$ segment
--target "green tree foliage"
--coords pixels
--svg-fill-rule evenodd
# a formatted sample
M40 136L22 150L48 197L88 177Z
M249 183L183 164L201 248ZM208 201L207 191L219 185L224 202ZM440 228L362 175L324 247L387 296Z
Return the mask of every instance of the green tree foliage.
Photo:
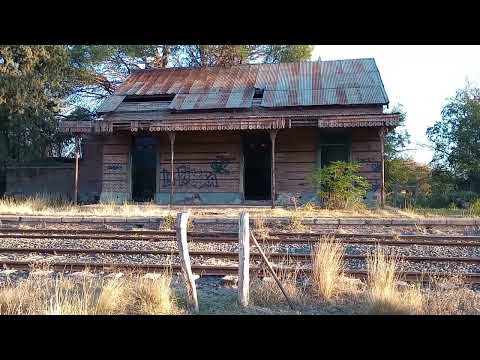
M393 159L385 162L385 183L386 197L388 202L395 206L404 206L406 198L411 198L411 204L413 205L417 199L431 196L432 190L431 179L432 173L431 168L427 165L420 164L410 159Z
M309 45L269 45L264 48L262 56L265 63L272 63L293 62L302 61L310 59L313 50L313 46Z
M318 195L322 202L322 206L332 209L354 208L364 206L363 200L371 186L365 177L358 175L360 167L358 163L351 162L335 161L324 167L316 169L312 177L313 182L318 190Z
M63 100L80 82L76 68L71 65L68 49L64 46L51 45L43 46L0 46L0 164L4 166L11 161L27 161L28 159L60 154L63 143L69 140L58 131L58 115L63 105Z
M0 46L0 105L3 111L10 115L14 113L21 114L28 109L34 111L55 110L59 100L68 93L70 69L68 62L68 54L64 46Z
M467 83L465 87L457 91L455 96L449 99L441 112L442 118L427 130L427 136L432 143L434 152L432 164L437 169L441 169L450 173L460 180L468 181L472 186L479 182L480 176L480 89L472 86ZM476 191L480 191L477 186Z
M407 113L404 109L403 105L399 104L392 106L391 113L400 113L400 121L398 126L394 129L388 132L385 136L385 156L386 160L389 160L406 158L405 152L407 149L407 147L410 143L410 135L405 125Z
M310 59L314 47L307 45L189 45L187 46L181 46L175 54L178 58L172 59L175 66L202 66L225 65L233 65L252 62L273 63L301 61Z

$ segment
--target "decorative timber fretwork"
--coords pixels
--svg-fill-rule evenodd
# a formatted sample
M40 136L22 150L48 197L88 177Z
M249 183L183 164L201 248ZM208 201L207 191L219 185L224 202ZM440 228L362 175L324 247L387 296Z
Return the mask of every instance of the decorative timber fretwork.
M240 120L234 119L198 121L199 120L191 121L180 121L176 120L162 121L155 121L151 122L148 128L149 131L193 131L226 130L243 130L266 129L280 129L285 128L285 119L272 118L274 119L263 119L259 120L255 119L250 119Z
M62 132L69 133L88 133L92 132L93 128L93 125L91 121L61 121L60 124L60 128Z
M373 127L385 127L389 128L398 125L399 121L399 114L350 114L348 115L300 116L298 115L290 117L286 116L276 117L241 118L197 119L144 120L111 120L81 121L77 122L73 121L63 121L60 125L62 131L69 133L111 133L118 130L128 130L135 132L141 130L153 132L162 131L170 132L173 131L209 131L232 130L254 130L258 129L267 130L277 130L286 128L305 127L334 128Z
M380 114L378 115L355 115L333 116L326 116L318 118L318 128L354 127L379 127L384 126L389 127L398 125L399 121L399 114Z

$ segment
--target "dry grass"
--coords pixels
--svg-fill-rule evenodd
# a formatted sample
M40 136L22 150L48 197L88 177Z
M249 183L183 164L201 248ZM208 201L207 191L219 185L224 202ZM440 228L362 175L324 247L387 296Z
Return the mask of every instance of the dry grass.
M57 216L112 216L135 217L155 216L162 217L170 215L175 216L178 211L183 210L178 207L174 210L170 210L166 205L160 206L153 203L138 205L126 203L120 205L112 203L103 203L95 205L76 206L57 198L52 198L47 194L39 194L39 195L23 199L16 199L10 198L0 199L0 214L9 215L34 215ZM272 210L269 206L261 207L238 207L218 206L214 207L208 206L191 208L192 216L205 216L238 217L240 212L248 211L252 217L294 217L294 221L307 217L352 217L387 218L398 217L419 218L424 217L412 210L384 209L328 210L319 208L310 203L296 208L290 207L277 207Z
M367 301L368 313L373 314L421 314L423 309L423 298L421 290L419 286L410 286L402 291L398 289L397 260L393 257L387 257L382 249L378 248L376 252L369 256L367 262L368 277L367 282L368 288Z
M325 238L324 240L316 245L312 255L312 274L314 285L318 295L323 299L329 301L339 292L340 288L341 279L343 275L343 260L344 250L342 245L331 238Z
M252 302L256 306L263 306L270 307L285 306L288 302L272 276L268 273L269 276L264 277L262 280L256 277L252 281L250 287L250 294ZM287 272L279 268L276 273L287 295L292 302L297 305L304 305L307 301L307 295L303 286L300 284L298 271L293 272ZM290 262L287 258L285 262L289 263ZM266 267L264 271L266 275L267 273Z
M174 230L176 219L173 215L169 213L163 219L160 229L165 231Z
M303 221L304 216L299 212L298 211L294 211L289 217L289 221L286 227L287 231L297 232L301 232L305 230L305 226L302 221Z
M451 278L443 279L434 279L429 286L430 290L424 292L424 301L425 305L424 310L425 314L432 315L480 315L480 294L466 287L464 279L458 276L452 276Z
M266 219L263 215L259 217L255 218L254 225L254 234L257 239L264 239L268 238L269 232L269 228L266 224Z
M172 314L181 312L176 305L176 300L171 285L171 274L166 272L153 279L143 277L139 274L130 274L122 278L105 280L97 278L88 273L77 279L67 278L62 275L56 278L45 276L30 275L27 279L16 284L10 283L0 289L0 314L12 314L16 315L29 314L74 315L119 314L143 314L147 315Z

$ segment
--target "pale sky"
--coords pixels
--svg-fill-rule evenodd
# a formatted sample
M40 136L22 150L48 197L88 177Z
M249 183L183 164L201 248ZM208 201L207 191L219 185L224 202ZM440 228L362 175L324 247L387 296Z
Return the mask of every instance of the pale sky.
M416 161L423 162L430 162L432 155L431 150L420 145L429 143L425 133L427 128L441 118L441 110L447 98L455 95L455 90L464 87L467 78L473 85L480 86L480 46L476 45L463 46L457 45L332 45L315 45L311 60L317 60L319 56L324 60L346 59L353 58L374 58L378 67L387 93L390 101L389 108L398 103L402 103L407 114L406 124L411 136L412 143L410 147L417 149L410 153Z

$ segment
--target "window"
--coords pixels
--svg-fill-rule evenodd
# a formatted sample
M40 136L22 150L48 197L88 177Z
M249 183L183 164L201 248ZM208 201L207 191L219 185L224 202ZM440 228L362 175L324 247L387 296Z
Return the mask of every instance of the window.
M174 99L175 95L176 94L158 94L156 95L148 95L144 96L138 95L130 96L126 96L123 102L144 102L161 101L170 102Z
M349 159L347 146L344 144L334 145L327 145L321 147L321 166L322 168L335 161L348 161Z
M254 99L259 99L263 98L264 89L263 91L263 89L255 88Z
M333 131L323 131L320 136L319 142L319 146L317 156L317 165L321 166L322 168L327 165L334 161L349 161L350 157L350 133L345 131L341 132Z

